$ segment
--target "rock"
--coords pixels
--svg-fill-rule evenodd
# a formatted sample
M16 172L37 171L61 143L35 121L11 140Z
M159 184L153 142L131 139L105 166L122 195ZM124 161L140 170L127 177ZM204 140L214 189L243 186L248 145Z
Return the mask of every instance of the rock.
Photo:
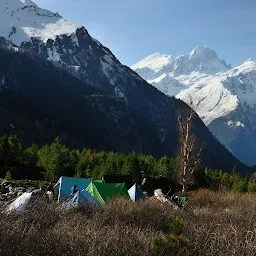
M17 197L21 196L23 193L24 192L20 191L17 193Z
M41 189L34 189L32 192L33 195L43 196L45 193L45 191Z
M0 192L2 193L6 193L10 191L5 187L3 183L0 185Z
M29 193L33 191L34 190L36 189L34 187L30 187L26 189L28 190L25 192L29 192Z
M11 185L8 186L9 192L15 192L15 188Z
M16 187L15 190L17 192L26 192L26 189L23 187Z

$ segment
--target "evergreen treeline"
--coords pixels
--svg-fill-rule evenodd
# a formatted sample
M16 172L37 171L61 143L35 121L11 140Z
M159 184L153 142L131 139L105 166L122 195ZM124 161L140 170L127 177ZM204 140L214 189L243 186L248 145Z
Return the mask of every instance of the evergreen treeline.
M18 138L14 135L0 137L0 177L10 177L18 179L22 178L33 179L43 179L55 181L61 176L72 176L84 178L92 178L99 179L106 174L118 175L123 174L123 175L130 174L135 182L140 183L143 174L155 176L159 175L166 176L172 182L179 184L179 163L178 159L172 159L165 156L159 159L149 156L133 152L128 154L101 151L97 152L87 148L85 148L81 151L77 149L70 149L57 138L50 144L46 144L40 148L34 144L29 147L24 148ZM230 190L237 192L256 192L256 185L254 181L254 176L242 178L235 169L230 173L225 173L221 170L214 170L200 167L195 171L194 178L194 183L190 189L203 188Z

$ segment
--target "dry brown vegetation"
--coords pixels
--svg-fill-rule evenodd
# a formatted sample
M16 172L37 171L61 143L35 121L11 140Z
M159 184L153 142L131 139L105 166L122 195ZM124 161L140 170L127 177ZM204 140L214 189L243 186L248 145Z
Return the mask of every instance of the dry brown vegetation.
M256 255L256 199L255 195L215 192L203 190L189 194L191 209L172 210L171 206L162 204L154 199L136 203L120 199L116 199L102 208L90 207L79 209L66 213L58 211L56 204L46 205L42 203L31 207L25 212L19 215L7 215L0 212L0 255L185 255Z

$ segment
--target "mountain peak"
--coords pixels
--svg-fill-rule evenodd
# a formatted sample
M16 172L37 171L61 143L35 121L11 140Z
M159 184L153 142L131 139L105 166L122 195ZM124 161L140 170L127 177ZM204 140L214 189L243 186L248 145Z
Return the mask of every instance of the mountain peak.
M26 5L30 5L37 6L33 1L29 0L19 0Z
M76 32L77 28L82 27L74 22L72 22L67 20L61 17L58 13L54 13L48 10L43 9L37 6L33 1L29 0L0 0L0 37L3 37L15 44L15 45L20 46L24 42L29 42L32 38L36 38L44 42L45 42L49 39L53 39L60 35L70 35Z
M215 51L209 48L205 45L197 45L196 48L195 48L191 51L189 55L191 59L192 58L194 57L199 58L203 58L218 59L218 57Z
M200 51L211 50L205 45L198 44L191 52L190 54L196 53L197 51L202 52Z
M177 78L181 76L188 76L192 75L194 77L193 73L197 73L200 76L204 74L208 74L212 75L221 72L229 70L231 66L226 64L226 62L220 59L217 55L215 51L209 48L205 45L197 45L191 52L186 54L175 57L168 55L157 53L149 56L131 67L134 70L143 78L148 81L154 80L160 76L165 73Z
M245 62L249 62L253 61L252 58L247 58L249 59L245 60Z
M11 11L18 10L18 9L23 7L26 6L33 6L38 7L33 1L29 0L0 0L0 4L2 13L9 10L13 10Z

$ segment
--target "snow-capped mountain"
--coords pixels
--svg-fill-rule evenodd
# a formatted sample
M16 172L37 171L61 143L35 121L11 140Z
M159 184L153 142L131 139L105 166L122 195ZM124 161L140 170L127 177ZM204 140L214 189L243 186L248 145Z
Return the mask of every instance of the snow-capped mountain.
M45 42L49 39L55 39L56 36L64 34L69 35L75 32L77 28L82 27L77 24L73 22L68 21L61 17L58 13L54 13L50 11L39 8L35 3L30 0L0 0L0 27L1 35L16 45L20 46L22 42L29 41L32 37L37 38Z
M91 116L91 119L83 120L82 110L83 112L84 101L99 108L104 114L104 118L111 119L111 128L114 121L119 137L114 136L115 130L105 127L102 116L102 126L97 129L102 132L102 136L116 139L115 143L119 149L124 148L122 137L128 136L128 142L136 139L137 151L142 152L163 154L174 156L177 150L178 137L177 122L178 114L183 113L184 117L190 111L189 107L181 101L168 97L143 80L138 74L120 63L110 50L89 35L86 29L80 25L65 19L57 13L42 9L29 0L0 0L0 46L14 49L20 53L9 56L12 64L29 63L28 54L32 59L38 57L43 61L49 61L59 68L62 68L83 82L82 83L73 82L65 85L69 88L65 95L65 100L53 80L53 85L48 80L46 88L42 85L42 81L37 84L36 77L32 76L32 83L30 76L25 76L29 81L25 84L23 74L15 75L15 70L7 71L15 65L2 65L2 71L0 68L0 80L4 79L4 87L8 86L19 93L26 91L29 96L23 95L24 100L33 100L40 96L34 94L41 91L45 98L50 97L51 102L40 97L41 105L36 108L56 113L52 117L57 120L66 118L65 112L69 113L69 117L78 115L69 103L68 96L80 114L76 119L76 127L81 123L86 127L85 122L95 123L97 116ZM178 93L185 85L175 77L190 76L192 71L197 72L201 71L211 73L229 68L225 63L217 59L212 51L204 47L199 47L190 54L174 58L170 56L158 56L158 62L153 57L151 61L154 73L168 68L170 61L173 70L167 74L162 73L151 77L152 83L158 83L157 77L163 83L163 88L167 88L168 81L172 81ZM200 119L196 116L194 130L201 142L206 142L203 162L213 168L222 168L230 171L234 165L244 166L237 160L221 145L214 138ZM89 96L84 93L84 84L101 88L102 95L93 95ZM129 115L120 116L119 112L115 111L119 104L115 107L115 99L121 100ZM112 102L107 108L93 101L87 100L94 98L107 100L106 95ZM87 135L80 131L75 136L83 137L83 143ZM77 85L76 94L71 93L73 84ZM46 65L35 61L39 66L36 70L40 73L40 67ZM134 120L141 120L139 122L127 120L127 116L132 116ZM31 86L35 83L37 87L30 90L28 84ZM144 132L144 136L139 132L134 134L135 130ZM99 138L97 140L97 147L101 146ZM209 64L208 57L211 58L212 65ZM6 83L7 74L10 81ZM61 78L63 74L56 72ZM73 120L66 120L71 124ZM201 60L202 55L207 57ZM39 78L43 80L42 73ZM145 140L148 144L143 146ZM18 63L12 61L18 59ZM6 104L11 102L7 99ZM62 90L67 90L64 86ZM113 136L109 137L110 132ZM24 88L20 88L22 84Z
M158 89L163 92L170 96L174 96L180 91L186 88L192 84L200 77L211 74L215 74L219 72L228 70L231 67L225 63L225 61L219 59L215 51L210 49L207 46L199 45L189 53L184 55L180 55L176 57L170 56L163 54L157 53L147 57L141 61L130 67L135 71L144 79L146 80ZM177 81L180 82L177 87ZM167 89L167 84L169 85ZM167 82L166 80L170 80Z
M239 105L246 105L252 109L256 109L256 62L248 60L241 65L228 71L204 77L199 79L189 88L179 93L176 97L181 99L190 105L192 104L207 126L214 120L223 116L227 116L235 110L236 110ZM243 126L241 120L236 122L242 126Z
M236 157L250 165L255 165L256 161L254 154L256 148L254 145L256 141L255 131L256 125L256 62L248 60L241 65L231 69L229 65L219 59L216 53L205 46L198 46L189 54L179 56L175 58L161 54L165 58L159 58L159 54L148 57L131 67L143 78L161 91L168 95L172 95L184 101L194 109L212 132ZM181 66L179 60L185 60ZM176 73L178 67L179 72Z
M91 37L83 26L71 21L66 20L57 13L39 8L36 4L29 0L0 0L0 37L3 37L19 47L23 50L40 55L45 59L52 61L55 65L64 67L71 73L76 76L97 87L108 87L108 91L113 94L124 97L123 89L120 85L127 75L126 67L122 66L112 53L95 39ZM135 74L130 72L129 76L141 79ZM97 73L97 79L92 75L93 71Z
M256 147L255 145L256 139L256 62L248 60L241 65L225 72L199 79L189 88L179 93L176 97L181 99L192 106L196 111L204 122L210 129L215 136L240 159L251 165L256 165L255 153Z

